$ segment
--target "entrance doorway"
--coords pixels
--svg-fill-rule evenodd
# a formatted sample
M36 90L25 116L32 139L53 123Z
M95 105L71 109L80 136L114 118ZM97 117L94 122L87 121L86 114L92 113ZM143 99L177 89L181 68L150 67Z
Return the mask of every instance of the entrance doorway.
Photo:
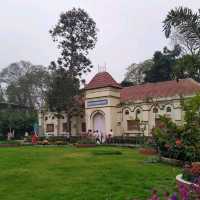
M96 113L93 117L93 130L96 131L97 131L102 134L105 134L105 118L103 114L98 112L99 113Z

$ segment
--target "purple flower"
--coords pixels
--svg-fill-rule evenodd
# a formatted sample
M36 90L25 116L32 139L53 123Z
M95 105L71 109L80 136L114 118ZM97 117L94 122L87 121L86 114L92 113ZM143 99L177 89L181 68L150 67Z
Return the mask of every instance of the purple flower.
M157 194L157 192L158 191L154 190L152 191L152 195L150 199L148 200L160 200Z
M177 194L175 192L170 199L171 200L178 200Z
M179 189L182 200L188 200L189 198L189 191L187 187L185 185L181 184L179 187Z

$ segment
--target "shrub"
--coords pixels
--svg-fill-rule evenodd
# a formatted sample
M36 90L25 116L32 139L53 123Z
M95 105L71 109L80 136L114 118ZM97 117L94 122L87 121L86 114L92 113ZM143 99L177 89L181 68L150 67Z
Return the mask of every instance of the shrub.
M3 140L5 141L0 141L0 144L11 144L12 146L12 144L16 145L20 145L21 144L20 141L14 140Z
M96 140L95 137L85 135L81 137L77 142L79 144L96 144Z
M200 107L200 95L197 95L189 100L182 103L182 106L185 112L185 124L182 126L178 126L169 119L163 116L160 116L160 120L162 121L162 127L159 127L153 130L153 137L157 147L161 155L171 158L178 159L184 161L194 162L195 161L200 161L200 111L199 113Z
M179 127L169 119L163 116L160 116L160 120L162 121L164 125L162 128L158 128L154 129L153 136L153 137L158 149L158 151L161 155L162 156L172 158L174 159L185 160L186 157L185 152L186 154L184 147L185 149L182 138L183 131L181 127Z
M192 163L191 165L185 165L183 172L183 179L187 181L194 182L199 179L200 179L200 163L198 162L194 162L196 163Z

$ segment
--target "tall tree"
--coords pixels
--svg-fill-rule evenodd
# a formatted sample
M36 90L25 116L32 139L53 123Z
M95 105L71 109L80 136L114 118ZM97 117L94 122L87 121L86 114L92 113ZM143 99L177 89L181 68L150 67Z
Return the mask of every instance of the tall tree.
M194 13L191 9L182 7L181 7L170 10L163 23L164 31L167 38L174 35L173 34L174 32L178 35L176 36L181 46L181 44L188 49L191 54L200 54L200 10L197 11L199 12Z
M73 8L73 9L61 14L58 22L55 26L50 32L54 42L56 42L59 50L60 50L60 55L56 62L51 62L50 67L52 71L53 75L52 81L48 92L47 93L47 102L50 110L56 112L58 117L58 124L61 111L65 111L68 116L68 125L70 125L70 121L71 113L74 107L77 107L77 101L75 101L75 96L79 94L79 90L80 80L83 73L90 72L92 67L92 63L88 57L89 50L92 50L95 46L97 39L97 31L96 24L93 19L89 16L87 12L82 9L77 9Z
M97 40L97 31L96 24L93 19L89 16L87 12L82 9L77 9L73 8L73 9L61 14L58 22L52 30L49 31L53 39L58 45L61 54L56 63L55 62L51 63L51 67L55 68L55 66L69 70L73 77L81 76L83 72L85 73L91 71L92 65L90 59L87 57L90 50L94 48Z
M14 63L3 69L0 73L0 84L4 86L5 88L6 98L9 104L10 103L14 103L23 106L31 107L35 109L39 109L43 106L45 98L46 91L48 87L50 76L49 71L44 67L40 65L34 65L29 62L23 61L21 61L17 63Z
M179 46L175 46L173 50L171 51L165 47L163 51L163 53L159 51L155 52L154 56L153 57L153 64L151 68L148 69L150 70L145 71L145 77L144 81L147 82L153 82L166 81L170 80L174 78L174 73L173 68L175 64L176 60L176 59L180 54L181 50Z
M122 85L126 86L127 84L127 86L131 85L135 85L143 83L145 78L145 71L149 70L152 66L153 65L153 61L150 59L148 60L144 60L146 61L136 64L138 63L134 63L129 66L128 66L124 81L123 80Z

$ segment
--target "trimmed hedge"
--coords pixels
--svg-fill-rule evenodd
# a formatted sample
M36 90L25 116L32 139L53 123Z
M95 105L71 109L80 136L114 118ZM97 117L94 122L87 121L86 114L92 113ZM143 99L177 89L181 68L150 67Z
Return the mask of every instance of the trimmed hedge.
M131 144L136 145L147 144L152 145L151 141L152 137L133 136L115 136L111 139L111 143L109 144ZM86 141L88 140L80 136L72 136L68 137L64 136L51 136L47 137L43 136L39 136L41 137L38 137L38 143L41 144L44 140L48 140L49 144L66 144L70 143L72 144L76 143L80 143L80 141L86 140ZM25 141L29 143L31 143L31 136L30 136L26 138L25 137ZM95 143L95 139L94 141L91 143ZM83 143L88 143L86 142L85 142Z

